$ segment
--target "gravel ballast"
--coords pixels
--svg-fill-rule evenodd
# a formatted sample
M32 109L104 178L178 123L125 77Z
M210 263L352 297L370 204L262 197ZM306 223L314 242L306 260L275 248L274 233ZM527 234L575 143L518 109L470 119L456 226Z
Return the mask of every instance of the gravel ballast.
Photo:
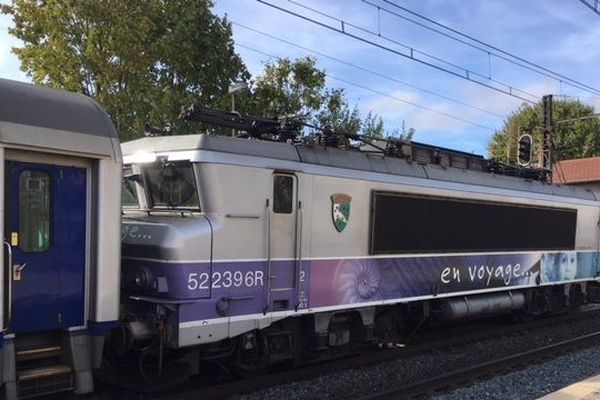
M600 373L600 345L595 347L562 356L548 362L493 378L489 380L442 395L432 397L433 400L462 400L473 399L524 400L535 399L592 376Z
M600 317L596 316L566 325L551 326L521 335L489 339L433 353L428 353L360 368L333 373L316 378L268 388L257 392L235 396L237 400L271 399L341 399L356 398L440 375L508 355L529 350L587 333L596 332L600 326ZM449 393L437 396L436 399L534 399L600 371L600 346L567 355L527 369L496 377L488 381Z

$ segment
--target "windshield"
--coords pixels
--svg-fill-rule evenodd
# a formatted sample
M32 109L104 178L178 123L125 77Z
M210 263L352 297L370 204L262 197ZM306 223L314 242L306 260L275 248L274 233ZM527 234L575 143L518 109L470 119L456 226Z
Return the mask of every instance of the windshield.
M151 207L163 207L174 208L178 207L199 209L199 202L192 164L188 162L161 162L148 165L142 166L142 172L148 185L147 189L150 197Z
M131 166L124 166L123 170L122 191L122 206L127 207L139 207L139 203L138 198L136 187L136 176L133 174Z

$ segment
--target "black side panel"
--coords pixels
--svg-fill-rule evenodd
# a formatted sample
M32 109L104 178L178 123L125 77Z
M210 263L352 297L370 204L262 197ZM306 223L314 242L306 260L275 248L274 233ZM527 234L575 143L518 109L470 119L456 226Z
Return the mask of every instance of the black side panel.
M573 209L551 208L434 197L375 191L372 195L371 238L371 254L394 253L419 253L501 251L561 250L574 249L577 215L577 210Z

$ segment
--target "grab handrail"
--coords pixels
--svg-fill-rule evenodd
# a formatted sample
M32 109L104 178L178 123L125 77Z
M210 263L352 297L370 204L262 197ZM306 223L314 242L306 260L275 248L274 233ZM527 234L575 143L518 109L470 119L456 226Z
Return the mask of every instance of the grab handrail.
M12 318L12 283L13 279L12 274L12 246L7 242L9 241L4 241L4 245L6 246L8 253L8 268L5 270L8 271L7 277L8 279L8 285L7 308L7 314L8 314L6 326L4 328L5 332L11 324Z

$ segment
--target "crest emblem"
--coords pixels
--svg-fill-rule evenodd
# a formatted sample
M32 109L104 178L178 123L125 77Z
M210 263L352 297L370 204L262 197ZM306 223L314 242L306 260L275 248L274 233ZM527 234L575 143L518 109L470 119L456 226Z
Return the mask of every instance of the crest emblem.
M332 218L334 226L338 232L342 232L348 224L350 216L351 196L345 194L339 193L331 195L332 207Z

